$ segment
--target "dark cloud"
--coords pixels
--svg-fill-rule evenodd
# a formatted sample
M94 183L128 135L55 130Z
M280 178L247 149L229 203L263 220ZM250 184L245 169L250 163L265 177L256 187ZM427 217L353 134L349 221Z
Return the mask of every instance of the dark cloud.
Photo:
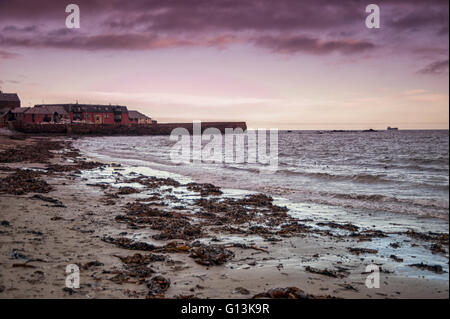
M44 36L42 37L5 37L0 35L0 45L4 46L25 47L36 47L66 49L91 50L151 50L176 47L215 47L222 48L238 40L232 36L218 36L209 38L195 39L188 39L172 37L159 36L155 34L102 34L92 36L84 35L65 37Z
M336 52L344 54L355 54L377 47L385 47L394 43L392 34L396 34L395 45L404 31L415 31L419 33L415 40L420 48L422 39L436 42L437 49L442 42L442 34L448 34L448 0L398 0L394 1L380 0L375 2L381 6L382 29L375 32L364 27L365 7L371 2L360 0L343 0L339 1L319 0L130 0L76 0L81 9L81 30L70 30L65 28L65 7L68 3L58 0L0 0L0 46L17 46L96 50L147 50L180 46L212 46L223 47L236 42L250 43L259 47L286 54L302 53L321 54Z
M436 61L431 63L419 71L419 73L424 74L431 75L448 74L449 70L449 60L447 59L448 60Z
M317 39L305 36L275 37L271 36L267 36L256 39L255 42L258 46L266 47L274 52L288 54L300 52L304 52L318 54L322 54L335 52L339 52L349 54L360 53L360 52L375 48L375 45L369 42L365 41L340 40L334 41L321 41Z
M448 2L446 11L444 6L437 6L435 7L431 6L411 8L405 10L407 13L399 12L387 18L389 25L394 28L406 31L422 31L426 29L435 30L442 34L446 28L448 33L448 22L449 18L448 9Z
M444 26L439 28L439 29L437 33L440 36L447 36L448 38L449 32L449 26L448 24Z
M153 26L154 30L202 30L212 28L243 30L289 30L301 28L314 28L321 29L358 23L365 17L364 8L370 3L366 0L342 0L338 1L322 0L167 0L77 0L76 3L80 6L82 15L88 19L92 18L107 17L106 21L111 26L129 26L139 24L145 24ZM408 27L412 25L416 27L426 26L435 20L439 23L446 23L445 19L448 15L448 0L394 0L379 0L375 2L380 5L384 17L393 21L394 25ZM0 0L0 21L7 21L51 19L64 21L65 13L65 7L69 2L57 0L42 0L38 1L20 0ZM392 7L400 8L395 13L402 17L391 17L390 12Z
M20 33L35 32L38 30L38 27L34 25L22 26L8 25L4 27L3 26L2 32L7 33L12 33L16 32Z

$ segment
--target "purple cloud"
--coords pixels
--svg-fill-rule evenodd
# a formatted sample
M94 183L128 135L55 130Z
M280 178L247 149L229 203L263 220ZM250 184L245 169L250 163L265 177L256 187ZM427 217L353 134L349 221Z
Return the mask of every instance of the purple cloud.
M223 35L207 38L203 37L200 39L187 39L178 37L160 36L153 34L100 34L98 35L58 36L22 37L10 37L0 36L0 45L5 46L21 47L54 48L60 49L97 50L151 50L178 47L215 47L222 48L237 41L235 37Z
M11 59L16 58L20 55L19 54L11 52L0 50L0 59Z
M424 47L439 49L448 50L448 42L442 36L448 34L448 0L398 0L394 1L380 0L376 2L381 6L382 29L369 31L364 27L366 1L358 0L327 1L323 0L147 0L128 1L124 0L77 0L81 10L81 30L69 30L64 27L66 3L56 0L26 1L22 0L0 0L0 45L5 48L12 47L46 47L64 49L107 50L149 50L188 46L225 47L234 43L247 43L276 52L286 54L325 54L329 53L356 54L375 48L386 48L392 45L401 48L402 35L412 32L417 32L412 42L410 37L404 40L408 45L408 50ZM437 55L429 58L443 59Z
M255 40L256 45L267 48L275 52L289 54L300 52L304 52L316 54L322 54L336 52L351 54L358 53L375 48L375 45L369 42L365 41L340 40L334 41L321 41L317 39L305 36L297 36L281 37L265 36L267 37L262 37Z
M431 75L448 74L449 70L449 59L441 61L436 61L429 64L425 67L423 69L419 70L419 73L424 74Z

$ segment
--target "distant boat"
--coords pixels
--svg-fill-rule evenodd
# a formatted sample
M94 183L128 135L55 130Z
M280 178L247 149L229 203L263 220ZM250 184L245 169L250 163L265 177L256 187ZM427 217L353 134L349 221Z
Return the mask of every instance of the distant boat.
M400 130L396 127L392 127L388 126L387 129L387 131L397 131Z

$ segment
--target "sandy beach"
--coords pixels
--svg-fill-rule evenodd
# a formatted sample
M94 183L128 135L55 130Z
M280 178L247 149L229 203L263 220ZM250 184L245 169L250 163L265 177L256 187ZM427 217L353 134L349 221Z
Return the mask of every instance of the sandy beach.
M356 225L296 218L286 208L275 204L270 196L260 194L232 196L211 184L188 183L163 176L155 176L138 168L86 158L70 145L72 141L64 137L0 137L0 298L275 298L448 298L448 237L448 233L422 233L414 231L389 233ZM413 256L415 263L403 262L404 255L411 255L409 248L416 246L428 253L438 254L447 264L431 265L420 255ZM66 266L74 263L80 268L80 289L66 288ZM380 287L370 289L366 287L367 265L380 266ZM386 255L370 244L391 248L399 253ZM26 148L32 149L28 156L23 155Z

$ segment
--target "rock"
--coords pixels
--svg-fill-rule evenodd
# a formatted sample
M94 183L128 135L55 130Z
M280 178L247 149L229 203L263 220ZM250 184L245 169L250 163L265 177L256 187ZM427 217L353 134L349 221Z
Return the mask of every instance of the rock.
M390 258L397 262L403 262L403 259L398 257L395 255L390 255Z
M319 226L325 226L327 227L341 229L354 232L359 230L359 227L355 225L349 223L345 224L340 224L332 222L323 223L325 222L320 222L316 224Z
M258 294L253 296L252 299L260 298L283 299L334 299L334 297L328 295L326 296L316 296L306 293L302 290L296 287L288 287L286 288L274 288L267 291L268 292Z
M15 249L14 248L10 254L10 258L13 259L27 259L29 258L17 250Z
M199 192L202 197L213 195L220 195L223 193L222 192L219 187L214 186L216 185L206 183L204 184L194 183L190 183L186 185L187 189L195 192Z
M31 198L55 204L54 207L61 207L65 208L66 206L60 201L56 199L49 197L38 194L34 195Z
M143 242L135 242L130 239L123 237L115 239L116 238L108 237L103 237L102 240L106 242L114 244L119 247L132 250L136 250L149 251L153 250L156 248L154 245Z
M429 265L422 263L418 264L412 264L407 266L414 267L424 270L427 270L434 273L441 274L446 273L441 265Z
M235 294L239 293L240 294L245 295L249 295L250 293L250 291L245 288L241 287L237 287L233 292Z
M154 277L147 283L147 286L149 290L147 298L148 297L149 298L162 297L165 292L167 291L170 286L170 280L160 275L158 275Z
M142 192L141 191L135 188L131 187L120 187L118 192L116 193L119 195L126 195L136 193Z
M189 257L194 258L197 263L202 265L209 266L220 265L225 263L234 257L234 253L231 251L221 246L215 245L208 246L203 244L201 244L197 247L192 248L191 253Z
M348 248L347 248L351 253L356 255L365 254L374 254L378 253L378 250L374 249L362 248L358 248L350 247Z
M65 292L66 292L70 295L72 295L77 292L74 290L74 289L66 287L65 286L62 290Z
M104 266L104 264L98 261L92 261L90 262L89 262L83 265L82 267L84 270L88 270L89 268L94 267Z
M166 257L162 255L153 254L143 255L136 253L135 255L123 257L117 256L115 256L121 259L121 261L127 264L148 264L155 261L162 261L166 260Z
M445 249L441 244L436 243L431 245L430 249L432 252L432 253L436 254L440 253L438 254L446 254L446 250Z
M396 242L394 243L390 243L389 246L396 249L400 247L400 244Z
M341 278L345 277L344 275L332 270L324 269L319 269L308 266L304 268L307 272L324 275L330 277L337 278Z
M4 220L0 222L1 226L8 227L10 226L10 223L6 220Z

